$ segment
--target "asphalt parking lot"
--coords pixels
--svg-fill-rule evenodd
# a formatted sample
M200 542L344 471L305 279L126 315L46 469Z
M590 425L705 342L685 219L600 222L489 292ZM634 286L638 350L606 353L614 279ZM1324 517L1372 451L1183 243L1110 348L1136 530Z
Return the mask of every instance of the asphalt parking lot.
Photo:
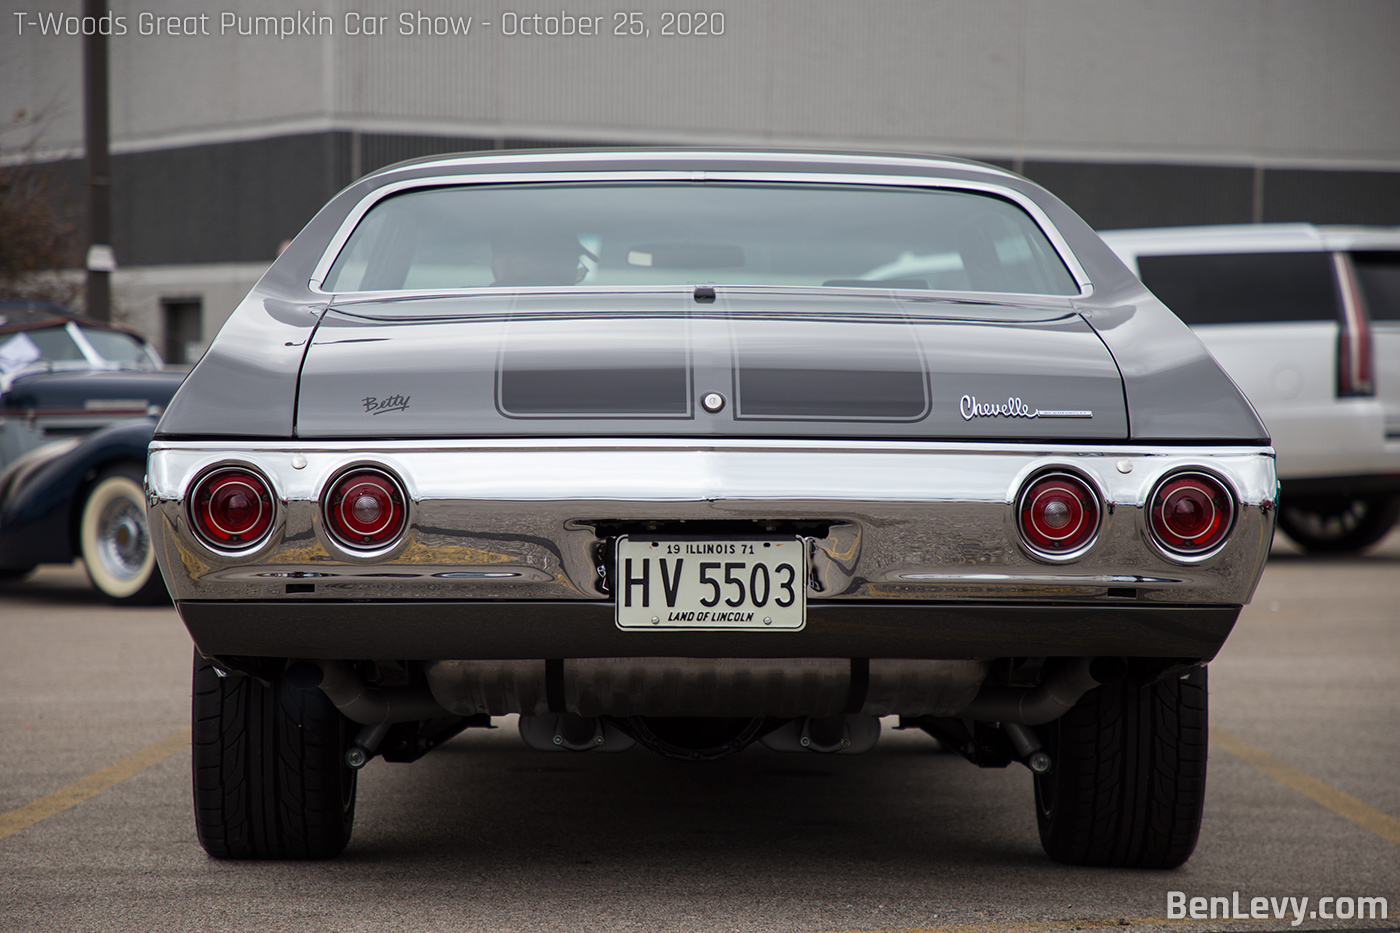
M1022 768L981 772L916 734L887 732L874 752L853 758L783 755L758 748L719 763L680 766L636 750L619 756L529 752L509 727L472 731L414 765L372 764L362 773L355 836L342 859L320 863L240 863L209 860L195 841L188 794L189 641L172 609L112 609L94 597L79 569L51 568L0 592L0 931L710 931L1014 931L1112 928L1194 930L1398 929L1400 917L1400 533L1361 557L1307 560L1278 543L1256 596L1211 671L1212 745L1207 809L1198 852L1184 868L1170 872L1071 869L1045 860L1036 838L1029 773ZM1283 905L1286 917L1242 920L1219 917L1219 906L1236 898L1244 914L1258 896ZM1170 919L1169 901L1219 897L1215 920ZM1387 898L1388 922L1344 917L1361 897Z

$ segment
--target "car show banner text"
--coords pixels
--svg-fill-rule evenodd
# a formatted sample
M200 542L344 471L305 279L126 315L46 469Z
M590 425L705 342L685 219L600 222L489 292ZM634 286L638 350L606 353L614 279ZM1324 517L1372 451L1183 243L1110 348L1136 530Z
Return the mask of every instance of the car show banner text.
M190 14L110 13L97 17L58 12L17 11L13 13L17 35L48 37L89 35L159 37L206 36L272 37L285 40L298 37L395 35L404 36L465 37L484 31L510 37L593 37L607 35L622 37L713 37L725 34L725 13L713 11L668 11L650 15L637 11L577 14L565 10L534 12L505 10L485 19L472 16L432 14L409 9L393 14L348 11L333 17L314 10L261 15L227 11Z

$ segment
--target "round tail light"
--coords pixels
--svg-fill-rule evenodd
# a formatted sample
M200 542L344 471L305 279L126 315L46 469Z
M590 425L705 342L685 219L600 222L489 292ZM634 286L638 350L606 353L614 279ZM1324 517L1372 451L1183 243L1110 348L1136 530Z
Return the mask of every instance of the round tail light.
M401 535L406 523L406 498L397 481L385 472L371 469L356 469L344 475L331 484L324 505L326 525L332 537L347 548L358 550L376 550L389 546Z
M245 550L261 542L270 531L275 513L273 497L267 481L254 471L244 468L228 468L214 471L198 481L189 500L192 526L197 536L206 544L218 550L233 551Z
M1234 497L1219 480L1202 472L1171 475L1157 487L1150 500L1149 519L1152 534L1157 543L1166 550L1183 555L1195 555L1210 551L1222 543L1232 527L1235 511Z
M1020 531L1027 546L1034 552L1048 556L1066 556L1080 551L1092 541L1099 528L1101 509L1098 496L1086 481L1070 473L1053 473L1035 478L1024 490L1019 499L1018 516Z

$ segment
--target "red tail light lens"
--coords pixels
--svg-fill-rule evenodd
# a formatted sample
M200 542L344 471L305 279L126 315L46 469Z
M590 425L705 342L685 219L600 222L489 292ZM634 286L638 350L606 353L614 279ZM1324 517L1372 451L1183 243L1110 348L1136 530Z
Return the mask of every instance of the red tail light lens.
M388 546L400 536L406 524L406 498L397 481L387 473L371 469L358 469L344 475L331 484L324 505L326 528L337 541L348 548L359 550L375 550Z
M1069 473L1055 473L1037 477L1024 490L1019 501L1018 515L1020 531L1030 549L1043 555L1060 556L1074 553L1086 547L1093 539L1099 529L1101 510L1098 495L1084 479Z
M1222 543L1232 528L1235 511L1234 497L1219 480L1206 474L1190 473L1171 476L1159 485L1151 497L1149 521L1153 537L1165 549L1182 555L1196 555L1212 550Z
M213 471L197 483L190 498L190 513L193 530L206 544L216 549L230 551L244 550L262 541L270 531L275 513L273 498L267 481L251 470L239 467Z
M1333 259L1342 301L1342 318L1339 332L1337 358L1337 397L1373 396L1375 392L1374 377L1374 351L1371 321L1348 254L1334 252Z

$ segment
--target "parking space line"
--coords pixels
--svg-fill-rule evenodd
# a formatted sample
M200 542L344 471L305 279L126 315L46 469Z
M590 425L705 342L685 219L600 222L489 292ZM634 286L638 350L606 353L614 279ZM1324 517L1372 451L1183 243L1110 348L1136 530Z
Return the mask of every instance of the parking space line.
M1203 925L1201 920L1144 917L1126 918L1108 919L1074 919L1033 922L1019 921L939 927L915 927L880 929L843 930L838 933L1040 933L1044 931L1083 931L1116 929L1120 930L1132 927L1170 927L1190 925ZM1253 918L1241 918L1214 922L1213 929L1221 930L1234 927L1255 925L1266 921Z
M1345 819L1394 843L1400 844L1400 821L1368 805L1356 798L1294 767L1227 731L1212 726L1210 733L1210 742L1282 784L1303 794Z
M190 744L190 730L186 728L172 734L54 792L16 809L0 815L0 840L5 838L51 816L68 809L167 758Z

